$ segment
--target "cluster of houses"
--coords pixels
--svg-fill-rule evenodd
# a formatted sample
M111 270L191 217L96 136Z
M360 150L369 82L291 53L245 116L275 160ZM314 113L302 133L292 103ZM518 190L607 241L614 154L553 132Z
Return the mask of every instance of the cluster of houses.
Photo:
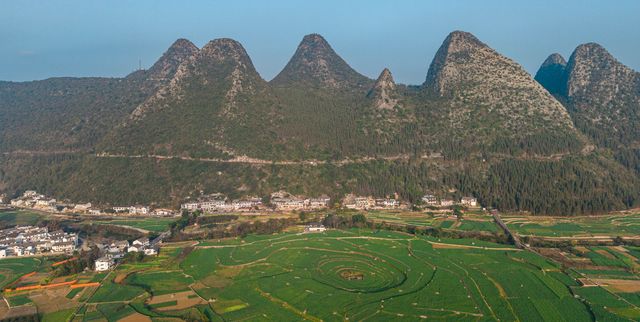
M44 227L24 226L16 226L18 227L0 230L0 258L26 256L31 256L41 254L72 254L76 249L78 242L78 236L73 233L68 233L61 231L57 231L49 232L48 228Z
M330 207L330 198L326 196L322 196L317 198L309 198L291 195L285 192L278 192L271 194L270 205L264 205L260 198L248 198L229 201L223 196L219 194L204 197L197 201L185 203L180 206L182 210L192 211L219 212L266 210L289 211L318 210ZM400 202L397 197L393 198L376 198L369 196L363 196L347 195L343 200L342 205L348 209L366 210L381 209L400 209L407 208L411 205ZM478 207L477 199L473 197L463 197L459 202L452 199L439 198L429 194L422 197L422 200L425 205L444 207L452 206L458 204L468 207Z
M442 207L448 207L457 204L467 207L477 207L478 205L477 199L473 197L462 197L458 203L452 199L439 198L431 194L426 194L421 199L424 204L429 206Z
M181 210L185 211L224 212L262 211L270 210L287 211L319 210L330 207L330 197L322 196L315 198L310 198L292 195L286 192L281 191L271 194L269 204L264 204L260 198L253 197L231 200L220 194L204 196L195 201L188 202L181 204ZM174 210L161 208L152 210L149 206L118 206L102 210L92 207L91 203L79 204L60 203L53 199L31 190L25 192L22 196L10 201L11 206L21 208L29 208L52 212L61 212L84 213L94 215L122 214L165 217L178 215ZM343 200L343 207L350 209L364 210L379 209L395 209L408 208L409 204L402 203L396 198L374 198L370 196L363 196L347 195ZM462 197L460 201L454 201L453 199L439 198L431 194L422 196L423 205L439 207L449 207L457 204L468 207L477 207L478 203L475 197Z
M143 255L157 255L159 251L159 247L151 242L148 238L144 237L135 240L131 244L126 240L122 240L114 241L110 244L98 243L96 245L103 255L99 258L95 260L94 266L96 271L100 272L109 270L114 267L117 261L123 258L126 253L137 252L145 253Z
M327 208L330 206L330 198L327 196L321 196L317 198L306 198L302 197L292 196L286 193L281 192L272 194L271 199L271 204L274 206L276 210L283 211L306 210L317 210Z
M93 207L91 203L84 203L76 204L72 203L60 202L53 198L51 198L32 190L28 190L23 193L23 195L10 201L10 206L17 208L25 208L57 213L81 213L93 215L114 214L146 215L163 217L176 215L176 212L170 209L156 209L152 210L147 206L130 206L114 207L106 209L100 209Z
M251 198L239 199L228 202L222 195L216 195L211 197L206 197L199 201L185 203L180 206L182 210L194 211L199 210L207 212L219 212L242 211L247 211L258 210L262 208L263 204L260 198Z
M343 203L344 207L350 209L366 210L373 209L395 209L400 208L403 206L399 200L392 198L375 198L368 196L365 197L361 196L348 195L344 198Z
M309 210L315 210L329 207L330 203L330 198L326 196L322 196L317 198L309 198L293 196L285 192L278 192L271 195L270 206L264 204L260 198L251 197L229 201L223 196L219 194L206 197L198 201L185 203L181 205L181 210L194 211L199 210L207 212L223 212L238 211L236 212L274 209L280 211Z

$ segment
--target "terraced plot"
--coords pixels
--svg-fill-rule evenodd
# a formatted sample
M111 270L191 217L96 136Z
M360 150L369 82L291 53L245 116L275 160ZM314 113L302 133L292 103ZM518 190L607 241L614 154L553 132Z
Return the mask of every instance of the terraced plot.
M616 214L612 215L591 217L547 217L503 216L503 219L511 229L521 235L530 235L552 237L577 237L581 236L585 237L596 236L636 236L640 235L640 214Z

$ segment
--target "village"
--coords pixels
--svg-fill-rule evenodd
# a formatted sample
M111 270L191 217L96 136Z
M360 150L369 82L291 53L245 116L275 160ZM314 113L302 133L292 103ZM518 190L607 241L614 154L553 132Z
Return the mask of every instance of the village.
M82 214L92 216L111 216L172 217L177 216L182 212L199 212L211 214L252 212L252 214L274 212L314 211L338 207L353 210L362 210L409 209L416 205L401 201L397 194L392 198L375 198L371 196L359 196L350 194L332 205L332 199L325 195L314 197L294 195L284 191L275 192L264 198L253 196L231 200L219 193L204 195L192 201L181 204L179 211L165 208L153 208L144 205L118 206L100 209L89 203L78 203L62 202L32 190L27 190L19 197L11 200L7 206L57 214ZM77 234L60 231L49 232L48 227L18 226L0 231L0 258L30 256L49 254L73 254L79 247L80 242ZM145 236L130 243L126 240L86 241L82 248L87 249L94 246L100 250L101 257L95 260L95 269L99 271L110 270L127 252L140 252L146 255L154 255L158 253L158 243L151 242ZM452 199L440 198L432 194L425 194L418 203L421 208L428 207L446 209L457 204L471 208L479 206L475 197L462 197L458 202ZM305 228L306 233L325 229L321 225L313 225Z
M95 271L100 272L107 271L113 268L118 261L124 258L126 253L138 253L143 254L146 256L157 255L159 251L159 241L156 240L152 241L146 237L136 239L131 244L126 240L117 240L109 244L105 243L92 243L99 249L102 256L96 259L94 263Z
M47 227L21 226L0 230L0 258L13 257L44 255L71 254L75 251L78 244L78 236L74 233L68 233L61 231L50 232Z
M359 196L351 194L344 197L339 203L331 204L331 198L325 195L316 197L296 196L283 191L272 193L266 202L261 198L254 196L231 200L219 193L204 195L193 201L188 201L181 204L180 211L166 208L153 208L144 205L116 206L101 209L93 206L89 203L76 204L65 202L61 202L32 190L27 190L21 196L10 201L10 207L38 210L53 213L73 213L99 216L103 215L120 216L146 216L167 217L178 216L181 211L199 211L207 213L217 213L271 211L289 212L294 211L310 211L338 207L357 210L408 209L412 206L443 207L450 207L456 205L468 207L479 207L476 197L462 197L459 201L452 199L438 197L432 194L426 194L420 200L419 204L414 205L401 201L397 195L392 198L375 198L371 196Z

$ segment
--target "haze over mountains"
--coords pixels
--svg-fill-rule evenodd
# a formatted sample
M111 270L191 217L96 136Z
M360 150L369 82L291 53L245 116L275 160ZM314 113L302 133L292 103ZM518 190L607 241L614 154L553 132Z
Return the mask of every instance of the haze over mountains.
M3 153L0 169L0 190L12 194L29 188L72 199L114 204L142 202L169 205L202 192L223 192L233 195L262 195L279 190L314 195L325 193L337 197L345 193L384 195L396 193L412 201L425 192L476 195L485 206L554 214L590 213L636 206L640 201L640 75L622 64L597 44L580 45L567 62L556 53L547 59L533 79L519 64L493 50L470 33L455 31L444 40L419 87L395 84L391 71L385 68L375 81L353 70L319 34L306 35L284 69L270 82L261 78L241 44L231 39L215 39L199 49L186 39L177 40L148 71L138 71L120 79L90 78L58 78L26 83L0 82L0 149Z

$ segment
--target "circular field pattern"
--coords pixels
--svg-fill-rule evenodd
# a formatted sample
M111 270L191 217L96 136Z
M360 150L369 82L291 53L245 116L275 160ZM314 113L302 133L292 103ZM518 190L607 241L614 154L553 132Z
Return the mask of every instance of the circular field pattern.
M381 292L392 288L399 287L407 278L405 273L384 260L373 256L357 255L351 255L347 256L341 255L323 255L318 261L316 265L316 274L313 278L318 282L342 290L350 292L365 293L370 293Z
M365 231L330 231L320 234L301 234L289 233L248 238L242 243L223 241L198 247L180 264L185 274L195 277L194 291L205 299L214 299L213 310L226 320L335 321L416 321L428 319L442 321L591 321L590 316L583 304L570 293L571 278L536 254L511 247L474 240L452 240L391 232Z

